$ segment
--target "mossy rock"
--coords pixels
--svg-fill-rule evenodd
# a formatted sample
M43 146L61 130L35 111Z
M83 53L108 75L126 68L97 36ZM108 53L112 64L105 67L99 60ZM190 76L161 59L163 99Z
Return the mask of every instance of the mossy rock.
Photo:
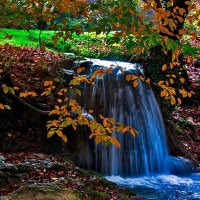
M94 199L105 200L109 200L109 197L106 193L94 190L91 188L89 187L85 189L84 192L88 195L90 199Z
M111 189L115 189L117 186L117 184L113 182L106 180L108 179L102 178L101 178L99 182L99 184L100 184L105 187Z
M20 179L19 174L15 174L7 172L4 172L0 171L0 188L6 186L10 184L14 184L16 182L20 181Z
M103 178L104 177L100 174L92 170L88 170L88 171L90 174L99 178Z
M40 184L36 185L31 185L22 187L16 191L12 193L5 198L8 200L81 200L79 194L74 191L73 190L60 187L54 185L46 184Z
M137 196L136 195L132 190L128 189L123 189L123 191L118 194L118 199L122 200L120 199L127 200L147 200L143 197Z
M76 171L78 176L91 176L92 175L89 171L82 168L76 167Z

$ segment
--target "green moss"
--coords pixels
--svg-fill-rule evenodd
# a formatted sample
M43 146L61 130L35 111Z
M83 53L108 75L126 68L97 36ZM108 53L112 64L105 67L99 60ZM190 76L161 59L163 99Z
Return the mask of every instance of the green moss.
M180 126L176 125L175 126L175 131L180 134L183 134L184 132L184 131Z
M109 198L107 194L102 192L96 191L88 187L89 188L87 188L83 191L90 197L88 198L95 199L108 200Z
M77 175L82 176L91 176L91 173L90 175L89 171L86 170L78 167L76 169Z
M180 120L181 124L181 125L191 127L189 128L194 128L194 126L191 122L186 119L181 117L179 120Z
M111 189L112 189L116 188L117 184L113 182L111 182L104 178L102 178L101 180L100 178L99 184L100 184L105 187Z
M103 178L104 177L100 174L94 171L90 170L87 171L90 173L90 174L95 176L99 178Z

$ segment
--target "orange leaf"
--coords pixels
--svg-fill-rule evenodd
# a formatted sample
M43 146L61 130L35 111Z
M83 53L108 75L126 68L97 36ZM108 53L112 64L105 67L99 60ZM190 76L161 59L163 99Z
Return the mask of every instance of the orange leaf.
M184 83L185 81L185 79L184 78L180 78L181 83Z
M133 83L133 86L136 88L138 85L138 81L136 79Z
M165 63L162 67L162 71L165 71L167 69L167 65Z
M0 103L0 109L3 110L4 110L4 105Z
M179 98L177 98L179 104L182 104L182 100Z
M44 86L46 87L52 85L54 83L51 81L45 81Z
M126 80L129 81L131 80L131 75L130 74L126 76Z

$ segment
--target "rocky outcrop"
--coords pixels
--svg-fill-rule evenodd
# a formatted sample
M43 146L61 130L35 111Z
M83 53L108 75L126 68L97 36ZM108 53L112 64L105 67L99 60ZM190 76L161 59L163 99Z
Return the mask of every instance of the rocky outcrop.
M49 156L50 155L38 154L17 153L13 154L0 154L0 199L3 200L52 200L81 200L85 199L92 200L108 200L112 199L119 200L141 200L145 198L136 196L136 194L129 190L121 188L114 183L107 180L99 174L90 170L86 170L76 167L73 162L65 158Z

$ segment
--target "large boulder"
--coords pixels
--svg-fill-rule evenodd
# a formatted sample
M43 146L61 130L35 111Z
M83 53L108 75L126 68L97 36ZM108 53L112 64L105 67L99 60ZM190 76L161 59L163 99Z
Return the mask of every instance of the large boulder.
M22 187L16 191L7 196L2 198L4 200L80 200L79 194L76 192L70 189L68 189L54 185L55 184L39 184L35 185L31 185Z

